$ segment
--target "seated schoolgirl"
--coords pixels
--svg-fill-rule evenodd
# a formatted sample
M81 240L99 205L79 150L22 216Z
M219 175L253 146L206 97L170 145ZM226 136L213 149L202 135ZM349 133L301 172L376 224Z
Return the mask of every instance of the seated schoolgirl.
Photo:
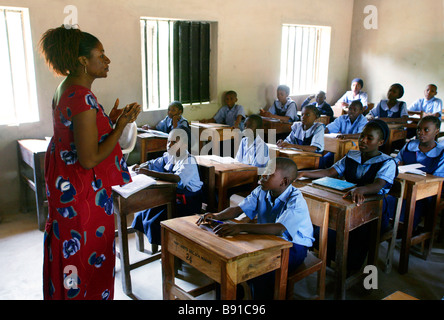
M407 109L406 102L397 100L404 96L404 89L402 85L398 83L394 83L396 84L391 85L387 93L387 100L382 100L378 103L377 107L371 110L367 116L368 119L372 119L377 118L381 119L387 122L390 121L399 120L405 122L407 121L409 115Z
M397 165L393 158L379 151L379 147L383 145L387 140L389 136L389 129L387 125L384 121L376 119L368 122L361 134L359 140L359 150L352 150L347 153L345 157L337 162L331 168L309 171L299 171L298 177L319 178L327 176L336 178L340 177L351 183L355 183L357 186L345 194L344 198L351 197L351 200L359 206L364 202L366 195L377 194L381 194L386 195L389 191L397 174ZM357 270L361 268L367 254L369 246L369 234L370 230L367 223L349 233L349 243L348 266L349 270ZM327 254L329 261L335 258L336 232L329 229Z
M302 121L294 122L291 128L291 132L285 140L278 140L276 143L278 147L285 148L294 148L310 152L322 153L324 148L324 126L322 123L314 121L320 116L318 109L312 105L307 105L302 109L301 120Z

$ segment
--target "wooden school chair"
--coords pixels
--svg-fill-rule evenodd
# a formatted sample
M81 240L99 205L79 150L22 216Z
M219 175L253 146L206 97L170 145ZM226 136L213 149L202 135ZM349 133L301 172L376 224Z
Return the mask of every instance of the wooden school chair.
M327 254L327 240L328 228L329 206L329 202L323 202L313 199L305 197L310 215L312 223L320 228L319 233L319 248L317 256L313 253L309 251L303 263L293 272L288 274L286 299L291 299L293 295L294 284L299 281L315 272L318 272L317 281L317 294L316 298L323 300L325 296L326 260Z
M387 241L389 242L386 255L384 262L384 273L390 273L392 268L393 253L397 236L398 229L401 211L403 202L403 198L405 190L405 180L395 180L393 185L390 190L389 195L397 198L397 202L394 216L392 229L390 229L380 235L380 242Z
M217 210L216 203L216 199L215 194L216 196L215 179L215 166L209 166L201 164L198 164L198 167L200 178L203 183L202 189L203 193L203 199L202 210L205 212L216 212Z

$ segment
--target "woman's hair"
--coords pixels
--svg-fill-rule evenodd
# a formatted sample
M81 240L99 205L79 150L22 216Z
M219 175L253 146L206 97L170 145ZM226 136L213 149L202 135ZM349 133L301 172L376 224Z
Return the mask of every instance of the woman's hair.
M435 125L436 129L440 129L441 125L441 121L438 117L431 115L430 115L422 118L418 124L419 127L419 123L424 122L431 122Z
M40 49L48 64L56 74L65 76L75 73L79 65L78 57L83 56L89 58L91 52L97 45L99 41L96 37L79 29L66 29L63 25L60 27L47 30L42 36L40 40Z
M303 109L307 109L311 110L315 115L317 120L321 115L319 110L316 106L312 104L313 105L307 105L303 107Z

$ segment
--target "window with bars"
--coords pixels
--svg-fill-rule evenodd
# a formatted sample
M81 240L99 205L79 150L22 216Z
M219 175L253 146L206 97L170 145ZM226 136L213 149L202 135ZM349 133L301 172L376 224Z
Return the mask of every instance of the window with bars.
M331 27L295 25L284 24L282 28L281 65L280 78L280 83L290 86L290 94L294 95L313 94L320 90L327 91L327 85L331 31Z
M0 125L17 125L22 123L39 121L34 64L28 8L20 8L4 7L0 6L0 83L2 103L0 103Z
M171 101L175 100L180 101L184 104L195 104L208 103L210 99L210 22L166 20L146 18L141 18L142 59L143 87L143 98L145 110L166 109Z

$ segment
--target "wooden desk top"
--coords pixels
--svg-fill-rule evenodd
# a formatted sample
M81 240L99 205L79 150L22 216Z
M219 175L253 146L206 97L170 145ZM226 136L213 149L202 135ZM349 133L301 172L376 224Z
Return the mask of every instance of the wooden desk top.
M210 123L192 122L191 122L190 126L199 127L197 128L206 129L229 129L232 127L226 124Z
M322 154L318 153L305 151L293 149L294 148L282 148L278 147L274 144L271 144L267 143L267 145L270 149L275 150L278 154L281 153L286 155L289 157L322 157Z
M257 171L257 167L241 163L236 161L231 163L222 163L212 159L212 158L217 156L208 155L210 156L196 155L198 156L195 156L197 163L200 164L208 166L214 166L216 172L220 172L243 171Z
M346 207L355 207L357 204L353 203L349 197L343 199L343 196L346 192L336 190L332 189L322 188L312 185L307 184L299 189L305 194L309 194L321 200L328 201L332 204L339 206ZM364 203L376 200L380 200L384 197L381 195L367 195L365 198Z
M397 291L392 294L384 298L383 300L418 300L418 299L405 293L400 291Z
M408 183L419 184L434 182L440 181L444 181L444 177L435 176L430 174L428 174L425 176L415 174L405 173L399 173L396 179L400 179L404 180Z
M204 226L197 226L196 222L199 216L195 215L162 221L161 225L171 231L189 240L211 252L217 254L223 261L232 261L240 259L255 252L276 249L290 248L293 244L277 236L269 235L242 234L231 237L220 237L215 234Z

